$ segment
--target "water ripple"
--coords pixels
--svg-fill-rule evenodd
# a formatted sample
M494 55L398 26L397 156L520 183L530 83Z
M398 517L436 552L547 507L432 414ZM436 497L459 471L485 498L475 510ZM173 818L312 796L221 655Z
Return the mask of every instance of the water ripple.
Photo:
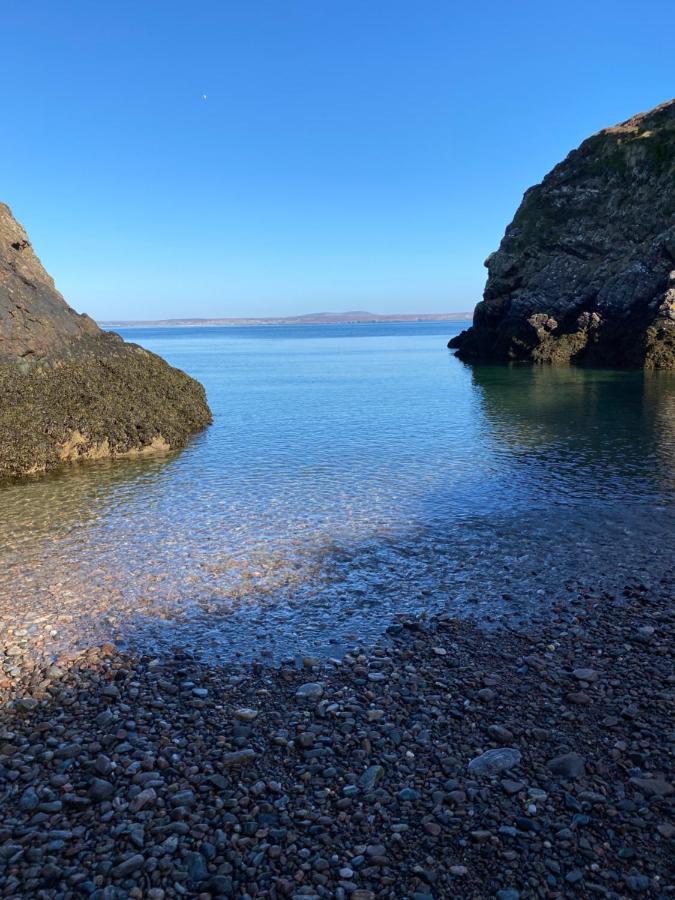
M668 577L673 557L673 474L675 470L675 390L672 376L565 369L465 367L444 350L448 325L170 330L134 333L132 337L204 381L217 421L184 452L163 458L82 465L38 480L3 486L0 526L0 627L20 624L34 640L57 650L103 639L154 648L183 644L213 657L329 651L350 642L375 638L396 612L445 609L484 616L531 614L585 586L616 593L629 580L648 582Z

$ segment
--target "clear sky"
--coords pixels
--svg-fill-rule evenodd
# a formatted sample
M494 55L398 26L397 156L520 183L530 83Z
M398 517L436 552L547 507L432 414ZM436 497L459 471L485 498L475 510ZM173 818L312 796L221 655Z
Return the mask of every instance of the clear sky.
M3 129L0 144L0 195L29 230L36 249L71 304L101 319L291 314L324 310L367 309L378 312L471 310L484 284L483 260L496 246L523 193L586 135L675 95L675 2L645 0L496 0L465 2L422 0L110 0L34 0L3 4L0 85Z

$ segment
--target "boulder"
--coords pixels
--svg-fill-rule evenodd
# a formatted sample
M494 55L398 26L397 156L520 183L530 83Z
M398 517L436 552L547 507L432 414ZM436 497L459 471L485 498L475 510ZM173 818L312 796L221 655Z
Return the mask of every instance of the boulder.
M76 313L62 297L36 255L26 234L6 205L0 204L0 433L0 478L38 473L75 460L138 455L182 448L192 434L212 422L203 386L140 346L124 342L118 335L102 331L90 317Z

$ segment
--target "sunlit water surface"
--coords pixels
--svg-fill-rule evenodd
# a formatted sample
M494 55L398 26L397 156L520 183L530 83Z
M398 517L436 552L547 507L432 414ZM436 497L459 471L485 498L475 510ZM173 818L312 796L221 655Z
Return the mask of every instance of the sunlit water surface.
M378 637L397 612L442 611L463 615L527 617L581 589L615 593L633 581L655 586L668 575L673 559L673 474L675 470L675 383L672 376L556 368L466 367L445 350L446 340L460 328L447 322L422 324L126 330L124 336L156 352L205 383L216 422L184 451L153 459L80 464L48 477L0 487L0 628L10 625L28 640L58 651L108 639L149 650L186 646L210 659L324 653Z

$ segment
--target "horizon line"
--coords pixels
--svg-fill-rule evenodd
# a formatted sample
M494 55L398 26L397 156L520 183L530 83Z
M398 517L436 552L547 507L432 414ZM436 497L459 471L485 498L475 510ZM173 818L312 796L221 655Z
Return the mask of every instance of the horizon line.
M212 317L195 317L152 319L97 319L97 323L102 327L179 326L196 326L288 324L353 324L440 321L471 321L472 313L467 311L440 313L401 313L381 314L364 311L348 311L346 312L324 312L284 316Z

